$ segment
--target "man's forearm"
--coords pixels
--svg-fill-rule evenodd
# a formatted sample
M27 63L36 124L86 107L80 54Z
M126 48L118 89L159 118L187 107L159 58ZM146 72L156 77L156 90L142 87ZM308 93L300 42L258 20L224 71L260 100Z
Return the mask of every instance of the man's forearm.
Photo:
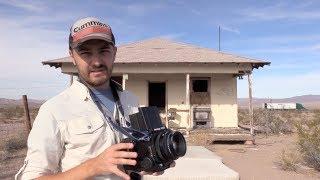
M66 179L70 180L89 179L95 176L96 174L94 167L94 163L93 159L89 159L83 163L67 171L52 175L47 175L36 178L39 180L44 180L42 179L51 180Z

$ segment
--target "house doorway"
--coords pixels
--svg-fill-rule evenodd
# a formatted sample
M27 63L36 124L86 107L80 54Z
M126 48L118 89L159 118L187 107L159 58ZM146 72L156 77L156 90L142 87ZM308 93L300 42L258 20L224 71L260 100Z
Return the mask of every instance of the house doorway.
M165 110L166 104L166 83L164 82L149 82L148 87L148 96L149 106L154 106L158 107L161 111Z

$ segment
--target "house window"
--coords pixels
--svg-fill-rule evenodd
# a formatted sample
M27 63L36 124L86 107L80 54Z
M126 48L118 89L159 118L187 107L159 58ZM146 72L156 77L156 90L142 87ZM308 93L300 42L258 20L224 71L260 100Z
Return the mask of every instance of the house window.
M193 90L193 92L208 92L208 80L193 80L192 84Z

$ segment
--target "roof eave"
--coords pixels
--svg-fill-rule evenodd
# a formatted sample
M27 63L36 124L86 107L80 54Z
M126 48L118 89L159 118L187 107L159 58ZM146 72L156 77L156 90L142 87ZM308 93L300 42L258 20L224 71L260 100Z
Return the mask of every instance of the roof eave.
M261 67L262 68L266 65L270 66L271 62L263 62L259 63L252 63L253 70L254 69L259 69Z
M62 62L57 62L43 61L42 64L45 65L49 65L50 67L61 68L62 64Z

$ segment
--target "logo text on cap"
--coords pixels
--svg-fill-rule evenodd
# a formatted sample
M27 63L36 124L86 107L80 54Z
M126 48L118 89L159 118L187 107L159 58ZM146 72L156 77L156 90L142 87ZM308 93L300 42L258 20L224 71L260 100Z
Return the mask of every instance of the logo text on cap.
M75 27L73 31L75 33L85 28L92 26L102 26L108 28L109 28L109 26L103 23L96 21L90 21L84 24L79 27Z

